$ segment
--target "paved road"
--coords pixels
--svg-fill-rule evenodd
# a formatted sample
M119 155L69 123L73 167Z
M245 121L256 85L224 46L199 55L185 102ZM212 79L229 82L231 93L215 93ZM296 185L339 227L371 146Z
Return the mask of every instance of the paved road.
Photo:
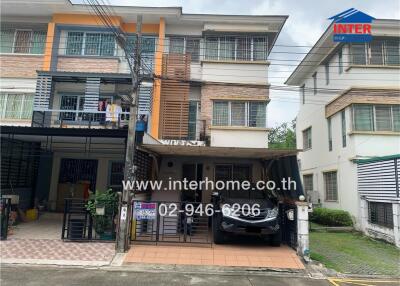
M119 270L105 270L78 268L50 267L38 266L34 267L22 266L4 266L1 268L0 285L5 286L40 286L44 285L61 286L146 286L176 285L211 286L217 285L238 286L316 286L391 286L400 285L400 280L381 279L377 280L365 279L354 279L348 280L342 279L320 280L308 278L299 278L286 276L277 274L271 275L254 275L210 274L193 274L157 272L138 272Z
M331 285L327 280L315 280L306 278L276 277L253 275L245 275L238 276L234 275L214 274L210 275L202 274L197 275L178 273L143 273L123 271L111 271L77 268L56 268L34 267L7 267L1 268L1 277L0 284L3 286L40 286L44 285L61 286L111 286L145 286L149 285L154 286L164 285L169 286L179 285L210 286L218 285L237 286L259 286L263 285L274 286L326 286Z

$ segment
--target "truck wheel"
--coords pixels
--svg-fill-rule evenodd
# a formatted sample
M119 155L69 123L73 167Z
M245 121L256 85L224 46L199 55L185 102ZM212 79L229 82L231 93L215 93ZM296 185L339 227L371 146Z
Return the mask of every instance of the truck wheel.
M213 240L215 244L223 244L225 240L224 233L219 229L220 221L219 219L215 218L212 223L213 235Z
M281 240L282 240L281 236L281 232L279 229L279 231L272 235L271 236L271 245L274 246L279 247L281 244Z

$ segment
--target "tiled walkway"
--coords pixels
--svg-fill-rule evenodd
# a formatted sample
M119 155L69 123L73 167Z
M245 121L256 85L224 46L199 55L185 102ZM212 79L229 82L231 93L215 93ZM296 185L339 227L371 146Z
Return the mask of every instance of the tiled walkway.
M0 245L1 263L25 263L50 264L73 265L109 265L114 256L114 243L102 243L88 242L84 243L72 242L64 242L61 240L37 239L10 239L5 241L0 241Z
M0 241L0 247L1 263L20 263L43 264L72 265L93 266L109 265L115 254L114 247L114 243L80 242L65 242L61 240L61 232L63 215L60 213L44 213L40 215L38 220L27 222L22 222L13 227L9 233L8 239L4 241Z
M275 247L255 245L214 245L210 247L174 246L132 245L130 250L125 259L124 264L137 263L195 265L224 266L259 267L297 269L304 269L304 266L293 250L286 246L279 247Z

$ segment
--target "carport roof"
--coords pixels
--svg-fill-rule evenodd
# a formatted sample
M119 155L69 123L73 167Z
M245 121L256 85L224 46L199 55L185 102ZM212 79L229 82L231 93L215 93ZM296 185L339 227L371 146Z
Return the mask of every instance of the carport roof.
M174 145L150 144L144 144L140 147L146 151L160 155L180 156L211 157L224 157L235 158L258 159L265 159L265 160L289 156L293 156L297 154L300 150L294 149L279 149L257 148L222 147L200 146Z

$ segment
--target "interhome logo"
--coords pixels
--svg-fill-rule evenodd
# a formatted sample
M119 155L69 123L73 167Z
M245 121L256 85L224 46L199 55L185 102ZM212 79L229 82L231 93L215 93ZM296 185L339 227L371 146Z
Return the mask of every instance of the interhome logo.
M353 8L352 8L329 18L329 20L333 20L334 25L333 26L334 31L333 40L335 42L369 42L372 40L371 31L371 24L374 18L364 13Z

